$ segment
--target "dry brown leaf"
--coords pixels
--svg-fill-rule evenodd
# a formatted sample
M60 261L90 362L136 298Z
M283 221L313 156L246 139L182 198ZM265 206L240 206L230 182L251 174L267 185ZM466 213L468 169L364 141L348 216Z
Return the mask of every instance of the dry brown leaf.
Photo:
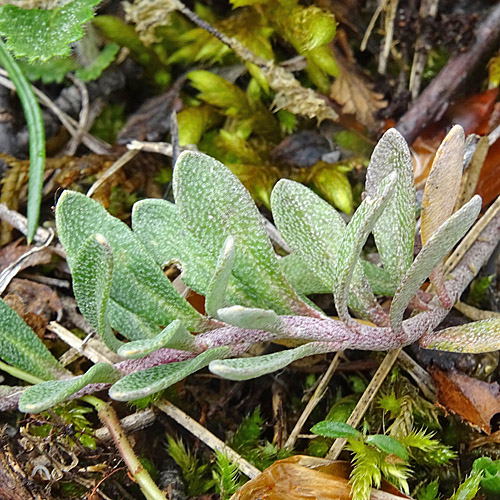
M383 99L383 95L374 91L372 83L368 80L366 76L345 58L337 51L335 51L335 56L339 70L339 74L333 83L330 90L330 97L340 105L344 114L350 114L355 116L359 122L371 130L375 130L379 128L379 124L375 117L376 112L387 106L387 102Z
M490 422L493 416L500 412L500 387L498 383L488 383L471 377L457 370L444 371L434 366L430 371L437 388L437 404L448 411L457 414L471 425L480 429L488 434L492 431Z
M320 498L324 500L351 500L351 488L348 482L351 468L347 462L339 461L333 461L314 457L297 455L274 463L261 474L244 485L230 500L281 500L285 498L289 500L315 500ZM386 499L408 498L384 480L381 489L384 493L372 489L371 500Z

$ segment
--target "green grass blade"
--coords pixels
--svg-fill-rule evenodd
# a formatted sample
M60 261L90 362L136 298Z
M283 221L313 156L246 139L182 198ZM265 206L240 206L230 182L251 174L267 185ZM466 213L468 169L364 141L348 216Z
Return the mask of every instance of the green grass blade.
M35 96L28 81L15 61L5 46L4 42L0 38L0 64L4 67L15 87L22 105L29 132L29 143L30 159L29 182L27 210L27 240L29 245L32 241L36 230L40 213L40 208L42 195L45 160L45 133L41 111Z

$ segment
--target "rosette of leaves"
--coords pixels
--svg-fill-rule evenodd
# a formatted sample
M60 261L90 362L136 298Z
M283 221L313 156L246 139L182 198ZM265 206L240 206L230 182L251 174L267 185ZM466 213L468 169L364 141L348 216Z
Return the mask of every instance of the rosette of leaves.
M271 199L274 220L293 253L278 260L264 228L259 211L241 182L223 164L201 153L183 152L176 163L173 181L175 204L159 199L142 200L134 205L131 229L96 202L76 192L64 191L56 207L57 230L72 273L74 293L81 311L108 347L124 358L115 365L100 363L80 377L70 377L17 315L2 303L0 356L11 365L29 373L35 365L47 367L37 377L52 380L27 388L20 396L19 407L22 411L39 412L77 393L88 393L110 385L109 395L116 400L135 400L157 392L206 366L214 373L233 380L244 380L272 372L308 355L346 349L388 350L414 342L437 327L448 311L437 293L424 309L403 322L403 313L419 291L420 286L473 224L482 205L477 195L450 216L431 234L419 254L413 259L415 224L415 194L409 148L397 130L389 130L378 143L368 168L366 196L348 224L331 206L301 184L284 179L276 184ZM497 232L488 245L483 241L471 248L463 264L459 264L443 284L448 298L455 301L473 277L472 267L479 269L496 246ZM162 270L173 262L182 268L181 279L188 287L205 297L205 313L198 312L179 294ZM267 355L239 358L257 341L284 341L297 347ZM333 292L339 319L329 318L305 297L308 293ZM383 268L370 265L360 255L365 242L372 231L379 250ZM490 331L480 339L467 337L467 349L498 349L498 341ZM464 349L462 331L451 328L453 336L444 331L448 349ZM393 295L389 315L380 307L376 294ZM463 140L463 132L455 128L451 133ZM454 141L444 141L443 148L455 147ZM351 314L373 323L359 322ZM44 359L43 363L31 362L31 358ZM468 335L471 327L466 324L463 331Z

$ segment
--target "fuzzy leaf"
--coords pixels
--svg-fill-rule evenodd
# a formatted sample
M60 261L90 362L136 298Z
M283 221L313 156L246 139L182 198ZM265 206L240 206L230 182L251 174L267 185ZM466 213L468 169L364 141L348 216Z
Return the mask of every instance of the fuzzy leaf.
M377 266L366 260L361 260L361 264L363 268L366 277L369 283L371 288L376 295L392 296L395 294L397 286L386 271L380 267Z
M217 256L209 253L184 225L175 205L164 200L154 199L147 199L134 204L132 214L132 224L134 232L140 239L145 247L162 268L172 262L179 262L182 267L182 279L184 283L199 294L206 296L208 292L209 283L215 271L217 262ZM239 281L232 277L228 283L227 300L231 303L255 307L261 304L249 290Z
M163 329L157 324L151 322L128 309L117 302L110 298L108 302L109 311L108 313L112 328L119 332L128 339L133 341L137 340L154 338Z
M381 138L374 150L367 170L366 183L366 193L375 198L379 186L390 173L397 172L397 178L394 193L376 224L373 231L377 247L385 269L395 284L399 283L412 263L415 231L415 191L411 155L406 141L396 129L390 129Z
M293 313L311 315L311 309L302 302L287 282L282 272L261 220L259 212L248 192L234 174L222 164L214 159L200 153L182 152L174 169L173 186L177 207L186 226L212 255L217 255L226 238L230 235L234 238L236 250L234 262L233 274L272 308L281 314Z
M342 422L337 422L329 420L325 420L318 423L311 428L311 432L318 435L331 438L340 438L361 439L363 434L350 425Z
M205 301L205 309L208 314L213 317L217 317L217 311L225 306L225 300L228 283L231 276L235 253L234 240L231 236L228 236L222 248L217 264L215 272L209 284Z
M265 330L271 332L280 333L284 333L287 331L285 326L279 317L274 311L254 308L247 308L240 306L233 306L218 310L218 317L226 323L236 326L240 328L249 329Z
M101 0L73 0L60 7L51 10L39 9L23 9L13 5L5 5L0 8L0 34L6 38L6 47L13 52L16 57L26 57L30 62L39 59L45 61L56 56L65 56L70 54L70 44L83 37L82 25L94 16L93 7L98 4Z
M176 383L193 373L206 366L215 359L223 358L229 354L231 348L225 347L219 347L208 350L194 358L189 360L159 365L146 370L130 374L121 379L110 388L109 394L113 399L121 401L128 401L141 398L165 389L170 386Z
M229 380L246 380L259 377L266 374L282 369L292 362L314 354L318 354L332 351L331 347L324 343L311 342L294 349L290 349L270 354L249 358L240 358L212 361L209 365L209 370L213 373Z
M348 323L352 323L347 307L348 294L352 276L362 248L365 243L368 236L390 199L390 197L393 193L397 180L397 174L394 171L387 176L384 182L379 185L377 193L374 197L367 196L363 201L354 214L346 229L341 243L338 249L335 270L336 280L334 284L334 295L336 308L340 318Z
M400 331L404 312L410 301L435 267L439 264L461 238L465 235L476 219L481 209L481 198L476 195L466 204L449 218L442 226L437 229L424 246L405 275L397 291L391 304L390 315L392 327L396 331Z
M389 454L393 454L406 461L409 459L408 453L405 447L398 441L390 436L377 434L366 437L366 442L377 447L382 451Z
M175 320L153 339L149 339L134 341L122 345L118 351L119 355L126 358L138 358L143 357L161 348L167 348L191 351L193 346L195 337L187 331L179 320Z
M319 277L327 291L332 292L337 278L335 267L337 260L339 246L344 235L346 225L341 216L327 203L302 184L282 178L274 187L271 197L271 204L275 223L281 234L287 243L311 271L313 276ZM351 289L350 306L359 311L360 315L368 317L368 311L376 301L367 284L362 271L358 266L358 270L351 283ZM282 260L294 258L289 256Z
M500 350L500 338L498 333L500 326L500 320L495 318L478 321L426 334L419 340L422 347L429 349L435 349L447 351L469 353L480 353Z
M111 328L107 314L109 295L112 281L113 263L113 255L110 246L102 235L96 234L88 238L80 248L75 260L72 273L74 294L80 309L82 313L99 334L107 347L116 352L123 343L115 337Z
M325 294L331 292L331 288L324 284L321 280L315 273L311 271L309 266L307 266L305 259L296 253L294 253L284 257L279 260L280 265L288 281L294 289L301 295L318 294Z
M24 322L22 318L0 298L0 358L4 361L14 366L40 378L45 379L58 378L67 374L66 371L52 355L43 343L28 325Z
M36 413L46 410L63 401L86 386L93 383L113 383L119 376L119 371L115 369L112 365L105 363L98 363L92 367L83 375L65 380L52 380L28 387L21 395L19 402L19 410L23 412Z
M124 223L108 214L100 204L76 192L66 191L61 195L56 208L56 222L59 238L67 253L68 265L73 269L77 252L88 237L98 233L102 234L108 242L113 252L114 261L112 285L110 295L113 300L150 324L165 325L178 318L188 329L199 331L208 328L207 321L178 294L171 283L138 239ZM111 324L115 323L111 317Z

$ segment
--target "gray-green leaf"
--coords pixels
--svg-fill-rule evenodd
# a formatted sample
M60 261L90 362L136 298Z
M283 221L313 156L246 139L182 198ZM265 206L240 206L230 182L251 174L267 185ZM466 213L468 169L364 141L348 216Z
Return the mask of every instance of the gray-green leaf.
M352 276L355 270L355 266L359 259L359 254L375 224L385 207L389 201L395 187L397 176L396 172L392 172L380 185L375 197L367 196L363 201L354 214L345 231L344 236L337 252L337 260L335 268L336 280L334 288L334 295L336 308L340 318L347 323L352 325L353 321L350 316L348 310L348 294Z
M392 327L396 332L400 332L404 312L410 301L433 270L451 250L458 241L465 235L476 219L480 211L482 202L481 197L476 195L466 204L456 212L443 224L435 231L419 253L404 277L391 303L390 315Z
M331 438L338 438L361 439L363 434L350 425L342 422L338 422L329 420L318 422L318 423L311 428L311 432L318 435Z
M279 265L261 220L261 216L250 195L235 175L226 167L218 161L203 154L184 151L180 156L175 167L173 179L173 186L177 207L185 225L212 255L217 256L227 236L233 236L236 249L233 274L266 302L268 308L274 309L281 314L318 315L302 301L289 285Z
M196 331L206 330L210 324L183 298L177 292L171 283L132 231L122 222L108 214L100 204L76 192L66 191L61 196L56 208L56 221L59 238L67 253L68 265L73 269L75 259L82 244L91 236L97 233L102 234L108 242L113 252L114 263L112 284L110 294L111 298L120 305L150 323L161 325L166 325L174 319L180 319L188 329ZM114 318L110 318L112 325Z
M408 146L402 135L395 129L389 129L382 137L374 149L367 171L366 180L366 191L369 196L375 197L379 187L389 174L396 171L397 177L394 192L385 209L379 218L373 230L375 241L385 269L389 274L394 284L398 284L412 263L415 231L415 192L412 161Z
M213 373L227 379L234 380L246 380L258 377L282 369L294 361L301 359L308 356L333 351L332 347L323 342L311 342L294 349L290 349L266 355L249 358L240 358L212 361L209 365L209 370Z
M112 250L104 237L99 233L88 238L80 248L74 262L72 277L73 281L73 290L81 312L100 335L107 347L116 352L123 343L114 336L108 317L108 300L112 281L113 259Z
M335 268L339 246L343 238L346 225L342 218L335 209L305 186L293 181L282 179L277 183L272 192L271 203L275 223L286 242L292 248L296 255L288 256L281 261L300 259L305 263L306 269L312 270L311 284L317 281L316 277L321 280L326 291L332 292L337 278ZM351 284L349 305L363 317L369 318L369 311L376 304L376 300L363 275L363 270L359 266ZM307 284L307 277L303 276L299 285L303 281ZM285 262L284 269L291 266Z
M48 379L57 378L67 375L67 371L63 368L29 326L24 322L22 318L0 298L0 358L13 366L25 371L42 379Z
M175 320L167 326L158 336L153 339L147 339L129 342L121 346L118 350L119 355L126 358L138 358L143 357L161 348L167 348L191 351L193 347L195 336L189 333L179 320Z
M19 410L23 412L36 413L46 410L63 401L87 385L94 383L113 383L119 378L120 374L112 365L105 363L98 363L91 368L83 375L65 380L52 380L28 387L22 394L19 401Z
M282 334L286 334L286 326L277 314L272 310L268 310L253 308L247 308L240 306L234 306L218 310L218 317L226 323L245 329L250 329L265 330L271 332Z
M208 292L208 287L215 270L217 262L217 255L210 254L184 225L175 205L165 200L153 199L148 199L135 202L132 213L132 225L134 233L139 237L144 246L162 268L172 262L180 263L182 270L182 281L193 290L202 295L206 296ZM247 289L241 282L231 276L227 291L227 299L232 304L240 304L252 307L258 307L263 305L251 290Z
M217 311L222 308L225 304L226 293L233 266L235 253L234 242L233 236L228 236L222 248L217 264L215 272L209 284L207 294L205 300L205 309L208 315L212 317L217 317Z
M128 401L138 399L160 391L178 382L189 375L208 365L211 361L227 356L230 351L230 347L219 347L208 350L194 358L189 360L159 365L146 370L130 374L121 379L110 388L109 394L113 399L121 401Z

